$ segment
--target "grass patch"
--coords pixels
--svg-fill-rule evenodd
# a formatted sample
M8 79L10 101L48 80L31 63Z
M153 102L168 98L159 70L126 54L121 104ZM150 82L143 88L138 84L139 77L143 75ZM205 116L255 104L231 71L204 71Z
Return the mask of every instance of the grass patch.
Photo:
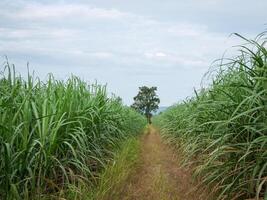
M79 187L80 188L74 187L69 194L68 199L83 200L105 200L110 199L114 200L119 199L127 179L134 170L139 161L140 147L140 142L138 138L130 138L123 142L120 148L115 152L113 160L108 163L100 174L97 181L96 185L92 187L89 187L82 182Z
M104 171L104 172L100 177L100 182L98 186L95 191L92 199L95 200L102 200L111 198L114 200L119 198L118 194L119 195L122 191L120 190L123 189L125 182L129 176L136 166L139 160L140 148L140 141L136 138L131 138L124 142L121 149L117 152L115 156L114 161L111 162Z

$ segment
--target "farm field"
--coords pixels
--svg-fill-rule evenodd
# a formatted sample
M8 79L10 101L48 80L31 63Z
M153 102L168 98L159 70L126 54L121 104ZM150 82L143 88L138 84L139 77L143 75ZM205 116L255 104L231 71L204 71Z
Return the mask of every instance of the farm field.
M46 82L42 82L29 74L26 80L17 75L14 68L7 62L0 81L0 152L0 199L48 199L62 197L72 199L84 190L90 188L98 182L99 174L114 157L114 153L120 149L121 144L125 141L135 137L142 131L145 123L144 117L122 104L118 97L107 97L106 88L97 84L89 85L76 77L71 77L66 82L55 80L51 74Z
M266 16L267 0L188 0L184 1L170 0L166 1L154 0L41 0L0 0L0 200L267 200L267 39Z
M105 85L89 84L74 76L65 81L58 81L51 74L45 83L30 75L25 79L16 73L15 67L7 61L0 81L0 99L1 109L0 128L1 132L0 141L0 199L130 199L153 199L172 200L187 199L193 200L252 199L267 199L267 137L266 133L267 71L267 52L263 33L258 41L243 39L249 44L240 47L240 55L230 60L222 60L212 84L207 88L195 92L195 96L183 102L170 107L152 118L154 125L146 125L146 118L132 108L123 105L120 98L114 96L108 97Z
M172 144L179 147L182 151L184 163L192 165L196 176L201 177L202 184L211 189L215 195L214 199L267 199L267 126L266 122L267 82L267 65L266 34L259 35L258 41L253 40L249 40L240 36L244 40L246 44L239 47L239 55L234 58L221 60L218 69L210 87L197 92L195 90L195 96L173 106L165 112L158 116L157 120L161 129L163 137Z

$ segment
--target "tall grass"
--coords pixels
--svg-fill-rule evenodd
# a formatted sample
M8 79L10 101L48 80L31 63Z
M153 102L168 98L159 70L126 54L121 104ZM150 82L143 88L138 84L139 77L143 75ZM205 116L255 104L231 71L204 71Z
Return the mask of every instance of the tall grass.
M111 159L113 155L113 150L125 139L138 133L144 125L144 121L143 117L121 103L118 98L107 98L106 86L94 85L89 85L78 78L73 76L64 82L57 80L50 74L47 81L43 82L29 74L26 80L16 74L14 67L7 62L4 69L1 73L0 82L0 199L37 199L42 198L44 194L51 194L62 193L67 186L79 184L81 181L87 184L91 184L96 180L99 171L107 161Z
M108 165L107 166L104 171L101 175L100 180L96 188L90 193L92 194L88 200L110 200L108 199L116 200L120 200L124 194L125 184L131 174L135 172L134 168L135 169L138 165L140 161L139 159L141 146L139 138L132 138L127 140L122 144L122 148L118 151L117 151L113 162Z
M252 198L259 199L265 197L267 200L267 60L266 39L265 34L261 34L256 40L249 40L239 35L247 44L239 46L240 55L232 59L224 59L220 62L219 69L210 87L199 92L192 98L174 106L158 117L159 123L166 137L172 142L178 145L183 151L186 164L195 161L194 166L196 166L195 173L201 177L204 185L212 188L218 199L247 199Z

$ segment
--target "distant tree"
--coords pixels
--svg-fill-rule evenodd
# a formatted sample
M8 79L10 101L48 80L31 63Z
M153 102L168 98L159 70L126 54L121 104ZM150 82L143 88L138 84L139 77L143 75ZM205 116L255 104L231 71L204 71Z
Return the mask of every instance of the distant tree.
M148 123L151 124L151 119L153 110L155 112L159 107L160 100L157 94L156 95L157 87L153 87L141 86L143 87L139 87L139 91L137 95L133 98L134 100L134 102L131 107L133 108L142 114L146 116Z

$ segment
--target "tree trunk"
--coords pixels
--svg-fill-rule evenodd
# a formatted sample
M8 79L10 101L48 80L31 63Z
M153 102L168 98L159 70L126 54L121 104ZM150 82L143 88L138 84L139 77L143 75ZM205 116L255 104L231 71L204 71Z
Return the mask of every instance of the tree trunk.
M149 125L150 124L152 124L151 117L150 115L148 118Z
M148 124L152 124L151 117L152 117L151 114L147 114L146 116Z

